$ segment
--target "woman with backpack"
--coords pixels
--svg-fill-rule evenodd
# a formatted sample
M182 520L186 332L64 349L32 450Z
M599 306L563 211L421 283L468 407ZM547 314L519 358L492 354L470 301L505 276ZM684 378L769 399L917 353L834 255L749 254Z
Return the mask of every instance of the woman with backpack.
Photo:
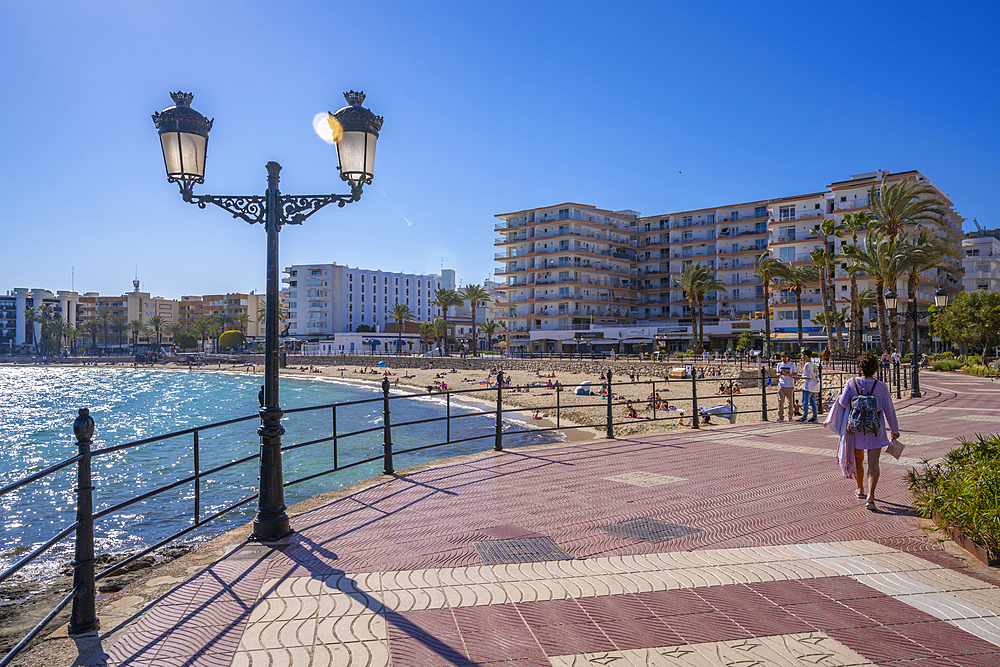
M880 471L879 460L882 448L890 445L885 426L887 421L893 441L899 437L898 423L888 386L875 378L879 368L879 358L867 351L858 358L858 369L861 375L846 381L842 395L834 402L824 425L840 436L838 460L845 478L855 478L857 485L856 498L866 499L866 508L876 512L875 493ZM868 493L865 493L863 472L865 451L868 451Z

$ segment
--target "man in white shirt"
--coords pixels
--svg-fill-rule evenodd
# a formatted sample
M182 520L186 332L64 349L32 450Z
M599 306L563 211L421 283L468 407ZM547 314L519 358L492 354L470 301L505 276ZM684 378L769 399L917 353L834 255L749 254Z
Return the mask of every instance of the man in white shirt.
M895 350L891 355L892 360L894 365L898 366L901 362L901 355L899 351Z
M816 396L819 391L819 381L816 377L815 370L811 360L811 353L807 350L803 350L801 360L803 364L801 375L803 379L802 404L802 415L798 422L809 422L816 423L818 414ZM812 407L812 418L807 420L810 404Z
M786 401L788 402L789 422L794 418L794 389L796 380L798 376L798 369L795 363L790 361L790 355L785 351L781 356L781 362L777 365L776 370L778 377L778 422L784 422L784 406Z

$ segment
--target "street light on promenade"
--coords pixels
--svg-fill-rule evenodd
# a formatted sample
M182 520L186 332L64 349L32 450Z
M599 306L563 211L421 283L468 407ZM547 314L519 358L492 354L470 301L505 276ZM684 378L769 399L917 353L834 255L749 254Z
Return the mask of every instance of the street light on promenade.
M929 318L930 312L917 312L915 299L908 299L908 309L905 316L905 320L912 321L911 362L911 398L918 398L922 396L919 387L919 369L917 324L919 320ZM939 308L946 308L949 299L948 292L942 286L935 291L935 305ZM896 309L898 299L895 291L891 289L884 294L886 307L890 309Z
M351 187L350 195L283 195L278 190L280 165L273 161L266 163L267 185L264 195L195 195L192 186L204 182L208 135L214 123L191 107L192 93L171 93L175 106L151 115L160 138L168 181L178 183L183 200L203 208L212 203L249 224L261 223L265 226L267 250L265 339L265 382L260 398L260 470L258 503L253 525L253 538L264 541L278 540L291 532L284 502L281 457L282 411L279 405L278 376L279 359L278 348L279 310L278 233L284 224L298 225L318 210L334 202L341 207L361 199L363 185L372 183L376 141L384 119L362 106L365 96L363 92L350 91L344 94L348 105L327 117L337 148L340 176Z

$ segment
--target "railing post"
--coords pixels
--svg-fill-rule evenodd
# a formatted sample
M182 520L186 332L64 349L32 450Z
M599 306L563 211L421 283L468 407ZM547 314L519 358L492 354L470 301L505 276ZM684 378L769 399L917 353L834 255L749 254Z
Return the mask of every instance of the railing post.
M450 391L446 395L446 442L450 443Z
M73 600L72 612L69 627L69 634L82 634L99 628L99 620L96 615L96 595L92 493L94 488L91 481L91 447L95 424L87 408L81 408L73 425L74 433L81 458L78 465L77 502L77 519L78 525L75 538L74 568L73 585L77 592Z
M657 405L656 392L656 384L654 380L652 383L652 403L653 419L656 420L656 409Z
M497 389L496 412L495 439L494 450L499 452L503 451L502 440L503 431L502 420L503 371L502 370L497 372Z
M193 463L195 479L194 498L194 523L197 524L200 517L200 458L199 431L195 430L193 434Z
M337 426L337 420L336 405L333 405L332 410L332 424L333 446L333 450L334 469L338 468L338 459Z
M767 372L766 368L763 364L761 367L761 378L760 382L762 398L761 421L768 421L768 412L766 396L766 386Z
M818 413L823 413L823 365L821 361L817 365L817 372L819 384L819 388L817 398ZM803 417L805 414L805 408L803 405ZM793 412L794 410L794 397L793 399Z
M606 438L610 439L614 439L613 422L613 407L612 402L613 398L612 379L612 372L610 368L607 371L606 379L607 383L607 393L606 400L607 404L606 419Z
M698 415L697 392L697 368L692 364L692 374L691 378L692 384L692 429L700 429Z
M560 429L560 402L561 386L557 386L555 391L556 397L556 404L557 402L556 409L557 410L556 417L556 427Z
M901 399L901 389L906 389L906 386L901 387L900 382L900 377L902 374L902 380L905 384L906 380L906 374L904 373L901 374L901 364L897 362L895 365L896 367L895 371L896 373L896 399L899 400Z
M384 474L391 474L394 472L392 456L391 428L389 402L389 391L390 385L388 378L384 378L382 384L384 410L383 413L383 435L384 457Z

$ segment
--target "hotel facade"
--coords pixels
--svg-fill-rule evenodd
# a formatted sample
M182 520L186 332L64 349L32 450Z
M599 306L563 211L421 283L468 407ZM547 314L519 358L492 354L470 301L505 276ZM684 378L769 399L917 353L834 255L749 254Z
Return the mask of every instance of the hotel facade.
M575 202L498 214L495 260L502 265L495 270L502 301L493 305L504 313L499 319L507 325L507 343L512 351L549 352L618 348L629 344L648 345L657 340L668 350L684 349L691 338L692 313L678 282L686 265L698 263L711 268L727 290L707 293L704 308L706 336L714 348L732 347L743 330L763 331L764 287L754 271L755 258L765 253L789 264L812 263L811 252L825 245L839 253L852 241L850 236L823 238L820 229L825 220L843 221L845 215L868 210L870 188L906 178L933 189L948 211L939 230L960 249L963 217L954 212L950 198L918 171L891 173L880 170L831 183L817 192L648 216L629 210L610 211ZM770 296L773 342L797 340L798 321L795 295L773 283ZM961 260L956 258L943 267L924 272L917 294L918 308L926 311L938 286L953 292L962 290ZM823 311L819 282L806 287L801 295L804 336L813 347L823 347L827 338L813 319ZM850 307L850 275L841 256L832 270L837 310ZM871 277L859 276L858 293L875 286ZM906 282L903 277L895 289L905 298ZM919 334L927 336L926 319Z

